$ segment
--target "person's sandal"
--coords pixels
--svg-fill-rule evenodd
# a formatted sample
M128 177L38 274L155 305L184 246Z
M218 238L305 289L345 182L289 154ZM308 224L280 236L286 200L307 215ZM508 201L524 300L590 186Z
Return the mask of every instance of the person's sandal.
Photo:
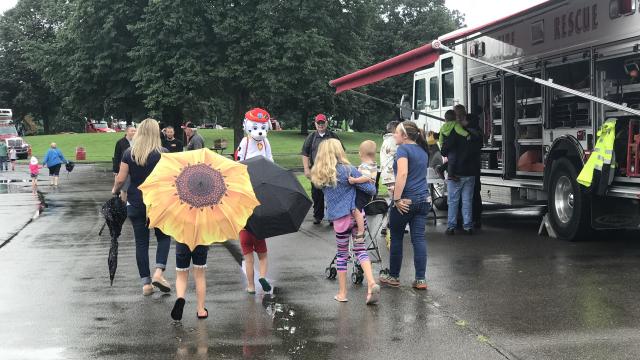
M365 233L360 233L362 234L356 234L354 238L354 242L359 243L363 243L365 240Z
M185 304L185 299L183 298L177 298L173 308L171 312L171 316L173 320L178 321L182 319L183 312Z
M273 289L272 288L268 281L264 278L260 278L259 281L264 292L269 292Z
M256 293L255 289L253 290L252 290L248 288L246 290L248 294L254 295Z
M207 308L205 308L206 315L204 315L202 316L197 313L197 318L200 319L207 319L209 314Z
M167 293L171 291L171 287L168 281L161 277L160 278L154 279L152 281L152 285L156 287L162 292Z
M334 297L334 300L341 303L348 302L348 299L346 298L339 298L336 294Z
M374 305L378 303L380 298L380 286L376 284L372 287L372 288L370 293L368 293L366 303L368 305Z
M391 276L387 274L382 274L379 278L380 283L393 287L399 287L400 285L399 279Z
M152 295L154 291L154 287L150 284L143 286L143 296L148 296Z
M412 285L412 287L418 290L427 290L427 284L426 280L422 279L418 280L415 280Z

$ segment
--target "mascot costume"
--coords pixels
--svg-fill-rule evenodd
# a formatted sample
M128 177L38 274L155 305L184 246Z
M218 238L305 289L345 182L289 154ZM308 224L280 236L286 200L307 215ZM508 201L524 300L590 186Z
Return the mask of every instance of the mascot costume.
M243 125L246 135L242 140L236 152L236 160L241 161L252 158L260 155L271 161L273 161L270 144L267 138L268 131L271 129L271 120L268 112L259 108L254 108L246 113Z
M246 135L242 140L236 152L235 157L238 162L258 156L263 156L268 160L273 161L270 144L267 138L267 134L271 127L271 120L268 112L259 108L254 108L246 113L243 125ZM255 294L254 261L254 252L257 254L259 262L259 282L264 292L268 293L273 289L266 278L267 268L267 248L265 239L259 239L252 233L244 229L239 233L242 252L245 262L245 273L247 280L247 286L246 291L251 294Z

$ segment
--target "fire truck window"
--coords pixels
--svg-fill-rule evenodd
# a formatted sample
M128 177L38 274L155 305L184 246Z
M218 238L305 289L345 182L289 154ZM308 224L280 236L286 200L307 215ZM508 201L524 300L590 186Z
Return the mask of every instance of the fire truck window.
M438 109L439 107L439 79L436 75L435 77L431 77L429 82L430 86L430 108L433 109Z
M550 89L549 118L548 128L586 128L591 126L590 102L582 98L558 90ZM590 93L591 89L591 84L590 65L588 61L573 63L548 68L548 78L553 80L555 83L586 93Z
M448 71L453 70L453 59L454 58L450 57L441 60L441 71Z
M442 89L443 103L443 107L452 107L454 104L455 91L454 86L454 72L450 72L442 75Z
M415 81L414 100L414 108L418 110L425 109L426 105L426 79L420 79Z

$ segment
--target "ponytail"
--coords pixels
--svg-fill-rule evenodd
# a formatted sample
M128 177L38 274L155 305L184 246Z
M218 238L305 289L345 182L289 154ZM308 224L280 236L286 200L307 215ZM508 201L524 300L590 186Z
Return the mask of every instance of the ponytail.
M428 146L428 144L425 138L423 130L419 130L419 132L417 137L415 140L416 144L418 144L425 152L429 153Z
M426 153L429 153L428 148L428 144L425 138L423 131L419 129L415 123L411 121L404 121L398 125L401 130L406 134L409 139L416 142L416 144L420 146Z

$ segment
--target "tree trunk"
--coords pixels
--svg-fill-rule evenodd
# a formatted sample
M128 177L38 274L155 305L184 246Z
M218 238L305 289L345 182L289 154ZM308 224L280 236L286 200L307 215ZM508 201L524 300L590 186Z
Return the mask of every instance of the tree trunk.
M308 121L311 116L311 113L307 112L308 113L305 113L300 123L300 134L305 136L308 135L309 131L309 121Z
M244 115L247 110L247 104L249 95L246 90L243 89L236 92L234 99L234 103L233 112L231 121L234 131L234 149L237 149L244 135L243 123Z

